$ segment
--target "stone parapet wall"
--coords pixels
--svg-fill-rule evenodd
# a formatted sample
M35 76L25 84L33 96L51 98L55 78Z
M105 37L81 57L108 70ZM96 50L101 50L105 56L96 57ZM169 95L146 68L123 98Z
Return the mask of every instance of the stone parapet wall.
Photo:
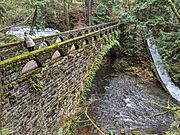
M107 23L93 26L77 29L63 32L48 36L41 37L33 39L36 45L35 48L35 50L39 50L37 49L41 48L41 44L43 43L51 45L55 43L58 38L62 41L63 41L79 36L84 35L91 32L96 31L100 29L105 28L111 26L115 24L117 24L117 22L109 22L111 23ZM19 55L25 52L27 52L27 47L26 49L24 40L21 41L12 43L1 45L0 46L0 61L2 61L6 59L11 58L15 56Z
M121 26L121 24L117 24L105 28L59 43L28 53L23 54L0 62L0 90L1 121L0 125L2 130L11 130L13 135L55 135L59 127L63 127L64 118L70 116L75 113L75 109L79 104L81 94L85 87L85 83L89 76L89 72L104 47L116 36L116 32Z

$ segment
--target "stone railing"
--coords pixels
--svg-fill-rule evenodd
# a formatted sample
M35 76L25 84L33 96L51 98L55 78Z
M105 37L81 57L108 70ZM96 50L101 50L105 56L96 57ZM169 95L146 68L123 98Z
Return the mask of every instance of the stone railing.
M124 24L116 24L96 31L80 36L74 38L31 52L25 53L9 59L0 62L0 102L1 109L0 120L1 130L11 131L12 135L49 135L47 134L55 135L59 127L64 127L63 122L65 118L71 116L74 112L80 101L81 94L85 87L85 84L89 77L89 73L100 57L103 50L110 41L115 38L119 30Z
M48 46L55 43L64 41L72 38L86 34L104 28L111 26L115 24L117 24L117 22L109 22L111 23L107 23L93 26L77 29L69 31L63 32L48 36L41 37L33 39L36 45L35 48L35 50L42 48L45 46ZM17 55L19 55L25 52L27 52L27 48L25 47L25 43L24 41L20 41L18 42L10 43L2 45L0 45L0 61L2 61L6 59L11 58Z

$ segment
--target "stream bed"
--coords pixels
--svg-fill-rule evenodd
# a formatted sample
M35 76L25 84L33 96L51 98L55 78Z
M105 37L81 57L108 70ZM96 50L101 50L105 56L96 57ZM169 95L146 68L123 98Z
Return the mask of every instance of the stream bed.
M88 113L101 130L107 134L112 130L116 135L120 135L122 131L127 133L133 131L140 131L142 135L150 134L154 134L163 135L169 128L171 124L175 119L172 113L166 115L162 115L150 118L147 116L164 112L165 110L159 108L151 103L152 102L158 103L161 105L167 106L167 102L169 97L168 93L164 91L160 84L157 80L154 80L144 84L140 84L140 78L133 76L126 75L125 73L118 73L114 72L111 66L101 67L97 73L95 78L92 84L91 91L89 94L90 98L88 99L91 100L98 99L98 101L89 108L89 113ZM93 135L90 132L94 135L98 134L94 128L89 128L91 129L82 130L80 131L84 133L79 133L79 135ZM179 107L179 103L175 100L171 98L170 103L176 106L177 104Z

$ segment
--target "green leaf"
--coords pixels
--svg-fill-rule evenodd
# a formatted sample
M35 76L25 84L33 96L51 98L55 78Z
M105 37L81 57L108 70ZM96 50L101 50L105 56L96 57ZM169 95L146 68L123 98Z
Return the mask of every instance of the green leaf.
M59 128L57 132L57 135L63 135L63 128Z

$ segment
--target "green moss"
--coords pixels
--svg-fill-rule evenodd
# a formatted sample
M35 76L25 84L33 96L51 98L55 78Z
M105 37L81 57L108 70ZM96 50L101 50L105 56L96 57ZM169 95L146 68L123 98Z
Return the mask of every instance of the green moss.
M2 128L1 131L1 135L11 135L13 132L13 128Z
M16 99L16 95L12 94L11 94L8 92L14 88L14 86L12 82L10 83L9 83L5 85L1 85L2 92L1 90L0 95L0 105L3 105L7 103L8 101L9 103L9 99L13 100L11 99Z
M92 45L88 44L86 44L83 48L85 49L83 50L88 50L92 49Z
M1 62L0 63L0 68L8 68L13 66L14 65L18 65L19 64L24 60L28 58L34 58L34 56L30 53L26 53L21 55L5 60Z
M13 83L11 83L13 82L9 83L5 85L1 85L1 87L3 91L1 92L0 93L0 105L6 104L9 100L9 98L13 99L17 97L14 95L10 95L12 96L8 97L8 91L12 90L14 87Z
M117 40L115 41L111 41L110 44L107 44L100 53L98 57L97 59L96 57L94 64L93 62L93 66L92 69L91 69L85 84L85 88L82 92L81 95L80 99L81 97L81 102L85 101L86 97L87 90L91 87L91 83L93 80L95 76L97 71L99 68L102 61L104 57L113 46L116 46L117 42Z
M43 88L42 75L41 73L37 73L39 74L34 74L29 80L29 81L31 85L31 90L32 90L36 93L41 92Z
M108 42L108 36L106 36L108 35L104 36L105 41Z
M0 105L3 105L7 103L8 102L7 93L2 93L1 91L0 96Z
M11 83L13 82L9 83L3 86L3 90L8 91L12 90L14 87L13 83Z
M104 41L104 39L105 35L101 36L103 37L98 37L97 40L98 42L103 41Z
M0 48L2 48L14 46L17 45L15 46L22 44L23 44L24 40L20 39L18 39L19 41L14 42L1 45ZM47 36L42 36L35 38L33 38L34 41L39 40L41 40L43 38L48 38L57 36L59 34L55 34Z
M92 49L92 45L88 44L83 47L84 51L84 55L86 56L89 55L89 51Z
M17 79L18 83L20 83L27 80L33 76L34 74L38 74L42 72L40 71L43 69L40 68L38 68L34 70L24 74L19 78L18 77L18 81Z
M1 45L0 44L0 49L3 48L13 46L17 45L15 46L17 46L21 44L22 43L24 42L21 41L17 41L15 42L9 43Z
M120 30L116 30L115 33L116 34L116 38L118 38L118 36L122 34Z
M140 131L134 131L133 130L132 135L142 135L142 132Z

